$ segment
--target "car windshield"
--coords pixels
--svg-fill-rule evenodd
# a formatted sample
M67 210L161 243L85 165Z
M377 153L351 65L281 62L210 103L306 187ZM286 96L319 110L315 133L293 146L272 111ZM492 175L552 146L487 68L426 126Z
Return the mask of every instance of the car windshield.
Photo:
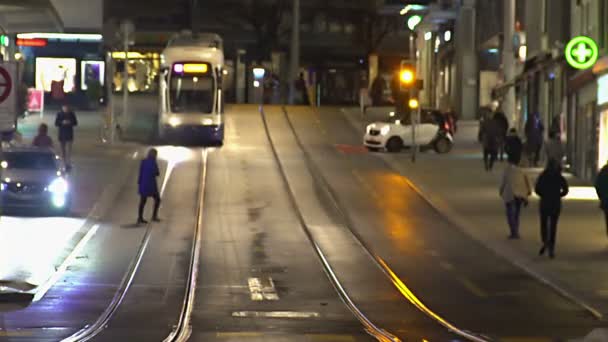
M3 154L2 161L6 163L4 166L8 169L18 169L41 170L56 170L56 164L55 157L53 154L44 152L9 152Z

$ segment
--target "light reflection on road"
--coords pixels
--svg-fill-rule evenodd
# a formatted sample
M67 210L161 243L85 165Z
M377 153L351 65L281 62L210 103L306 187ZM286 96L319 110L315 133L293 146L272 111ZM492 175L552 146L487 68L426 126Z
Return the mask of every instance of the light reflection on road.
M0 281L5 282L28 283L36 286L45 282L55 271L55 267L62 263L61 259L69 253L71 248L70 243L72 239L84 223L84 219L54 217L50 218L21 218L4 216L0 218Z

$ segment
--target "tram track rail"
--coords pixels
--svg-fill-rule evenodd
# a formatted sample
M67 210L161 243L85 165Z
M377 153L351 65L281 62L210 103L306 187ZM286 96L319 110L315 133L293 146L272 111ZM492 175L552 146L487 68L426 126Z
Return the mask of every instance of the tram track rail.
M195 298L195 291L198 278L198 267L200 255L200 247L202 227L202 218L207 170L208 150L204 148L201 152L202 156L200 178L198 189L198 197L196 225L193 234L193 240L187 280L185 289L185 293L177 324L171 332L163 341L170 342L187 341L191 332L190 320ZM131 261L119 284L118 288L112 299L103 312L94 322L84 327L68 337L61 340L63 342L89 341L101 334L108 326L110 321L119 310L128 292L131 287L139 269L146 251L149 245L153 230L151 223L146 226L146 230L138 247L137 252ZM160 192L162 197L165 191L167 182L164 182Z
M260 113L267 138L274 158L283 182L285 185L290 202L302 229L307 237L320 261L324 271L328 277L331 283L343 302L362 325L367 333L379 341L384 342L400 342L401 340L393 334L378 326L367 317L357 306L353 301L343 286L328 260L325 254L315 240L311 231L298 204L296 196L290 184L286 173L271 135L266 115L260 106Z
M414 307L450 332L461 337L474 342L489 342L490 338L459 328L427 307L422 300L418 298L396 274L390 267L387 262L373 252L362 237L353 227L353 223L343 206L340 202L337 195L317 166L309 152L305 147L289 115L286 107L281 107L282 116L295 140L297 147L302 153L306 166L313 177L316 184L325 194L333 205L338 215L349 234L351 234L356 242L369 257L375 266L379 268L386 278ZM260 110L267 137L280 170L281 175L287 187L290 199L298 216L302 227L322 262L326 272L341 298L364 326L369 334L379 341L400 341L399 338L371 322L357 307L352 301L328 262L322 250L315 241L310 229L306 224L302 213L298 206L296 197L289 183L287 175L282 165L277 151L271 136L265 111Z

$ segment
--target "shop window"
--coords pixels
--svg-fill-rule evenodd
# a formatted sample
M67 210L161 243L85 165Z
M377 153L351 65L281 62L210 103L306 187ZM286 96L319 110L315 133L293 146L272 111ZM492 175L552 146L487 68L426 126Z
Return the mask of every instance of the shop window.
M75 91L76 63L76 59L72 58L54 58L38 57L36 59L35 76L36 89L43 90L46 92L50 92L55 88L59 87L63 89L63 92L68 93Z
M89 84L98 83L102 86L104 85L105 75L105 63L102 61L82 61L81 64L81 90L87 90Z

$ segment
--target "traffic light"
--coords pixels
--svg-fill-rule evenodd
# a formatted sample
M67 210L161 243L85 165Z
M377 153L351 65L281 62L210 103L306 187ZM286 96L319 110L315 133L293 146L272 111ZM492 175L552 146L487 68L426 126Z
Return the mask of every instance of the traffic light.
M412 98L408 101L408 105L410 109L417 109L419 107L419 103L418 99L414 98Z
M7 47L9 46L9 37L5 35L0 35L0 45Z
M416 76L414 68L406 63L405 61L402 61L400 66L399 75L399 79L400 87L401 91L409 90L414 88L416 81Z

